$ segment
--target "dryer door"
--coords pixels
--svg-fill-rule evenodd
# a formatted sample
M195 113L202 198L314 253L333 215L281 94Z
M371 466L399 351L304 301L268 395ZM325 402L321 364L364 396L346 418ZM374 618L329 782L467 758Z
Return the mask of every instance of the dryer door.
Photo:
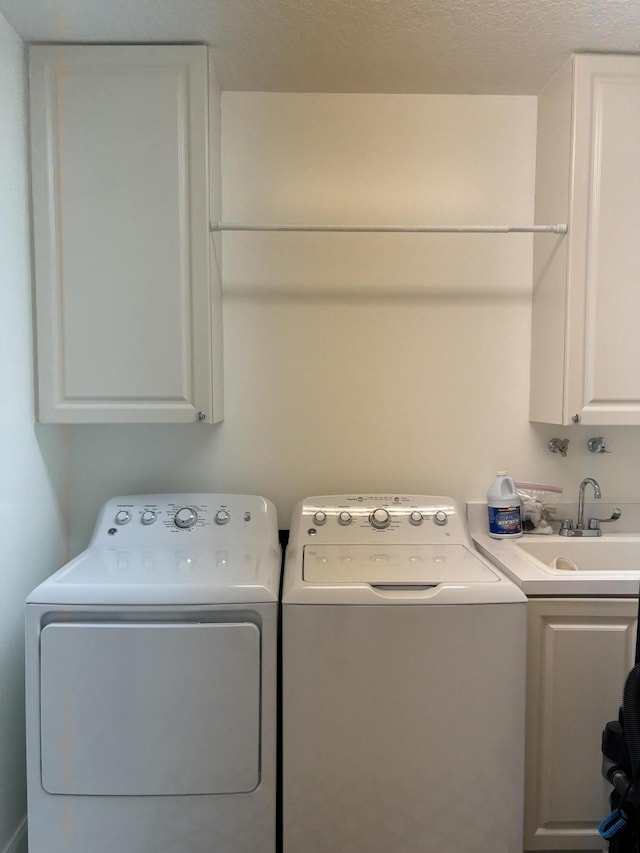
M260 677L260 630L254 623L82 623L49 623L41 632L41 712L42 786L52 794L119 795L179 795L251 792L259 783Z

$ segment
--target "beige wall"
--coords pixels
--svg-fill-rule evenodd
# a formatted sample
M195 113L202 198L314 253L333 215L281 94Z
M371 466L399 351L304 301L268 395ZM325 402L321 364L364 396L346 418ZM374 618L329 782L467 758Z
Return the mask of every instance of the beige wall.
M606 499L638 500L640 489L634 473L640 457L640 431L629 427L603 430L614 453L597 458L586 453L586 438L599 432L578 426L561 429L527 422L532 238L528 235L224 234L223 238L226 421L215 427L77 427L72 429L72 549L84 548L101 501L113 495L142 491L200 490L262 493L276 501L281 527L288 527L292 504L308 494L364 490L451 494L461 500L483 497L496 469L506 467L515 478L557 483L572 497L581 478L589 474L599 478ZM224 93L222 111L222 218L226 222L380 224L527 224L533 221L536 118L535 97L323 95ZM557 434L572 439L567 459L548 453L546 441Z
M68 460L64 431L57 428L34 427L28 185L26 149L25 71L22 42L0 13L0 217L0 362L2 366L2 403L0 407L0 527L3 536L0 569L0 852L11 853L26 850L25 818L24 699L24 601L29 591L66 559L66 529L62 506Z

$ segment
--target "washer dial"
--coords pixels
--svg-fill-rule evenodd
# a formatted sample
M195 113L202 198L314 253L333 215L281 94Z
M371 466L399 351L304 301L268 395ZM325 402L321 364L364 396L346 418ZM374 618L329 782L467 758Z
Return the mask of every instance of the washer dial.
M446 512L442 510L438 510L434 516L434 521L436 525L442 526L446 524L448 520L448 517Z
M190 528L195 525L198 519L198 515L196 511L189 507L183 507L178 509L174 517L174 521L177 527L184 529Z
M340 525L346 526L350 524L352 520L352 516L350 512L344 510L339 513L338 517L338 521Z
M369 517L370 524L377 529L384 529L388 527L391 521L390 513L385 508L376 508L371 513Z
M327 513L321 510L319 510L314 513L313 518L314 523L319 526L325 524L327 519Z
M228 511L224 509L219 509L216 513L214 518L215 523L219 525L223 525L227 523L230 519L230 515Z
M156 521L157 517L157 513L151 510L147 510L142 513L141 518L141 523L144 525L151 525Z
M409 520L411 524L416 526L422 524L424 518L421 512L417 511L418 510L413 510L409 516Z
M131 516L129 511L125 510L122 510L117 512L115 519L116 524L120 525L124 525L129 523Z

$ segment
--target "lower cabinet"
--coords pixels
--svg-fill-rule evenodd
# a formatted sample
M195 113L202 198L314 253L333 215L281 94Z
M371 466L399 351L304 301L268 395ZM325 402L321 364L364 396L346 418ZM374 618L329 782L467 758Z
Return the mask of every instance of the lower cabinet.
M601 776L601 735L606 722L617 718L625 680L634 663L637 600L625 598L532 598L528 606L528 649L525 814L525 850L570 851L603 849L607 846L598 835L597 826L609 812L608 798L611 788Z

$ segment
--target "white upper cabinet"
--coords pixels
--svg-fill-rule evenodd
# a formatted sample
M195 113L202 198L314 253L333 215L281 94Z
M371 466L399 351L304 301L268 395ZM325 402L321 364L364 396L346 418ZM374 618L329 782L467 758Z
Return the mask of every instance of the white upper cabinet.
M567 221L570 229L565 237L535 236L534 244L532 351L530 419L536 421L559 424L575 422L598 425L640 423L640 142L640 56L577 55L559 71L539 98L536 192L536 222Z
M208 58L205 46L63 46L39 45L30 47L30 123L33 206L39 421L62 423L214 421L221 419L219 277L209 230Z

